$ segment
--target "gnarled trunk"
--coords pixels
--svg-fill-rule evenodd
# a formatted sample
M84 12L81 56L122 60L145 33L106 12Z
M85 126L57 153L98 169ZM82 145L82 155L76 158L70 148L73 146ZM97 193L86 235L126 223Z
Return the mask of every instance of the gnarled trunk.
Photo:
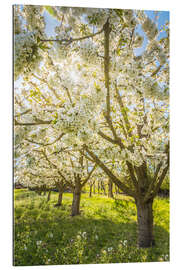
M76 185L73 191L73 199L71 211L71 215L74 216L79 215L80 213L80 205L81 191L81 187L80 185Z
M150 247L154 245L153 228L153 209L152 211L153 200L143 203L140 201L136 201L137 213L138 231L138 245L143 248Z

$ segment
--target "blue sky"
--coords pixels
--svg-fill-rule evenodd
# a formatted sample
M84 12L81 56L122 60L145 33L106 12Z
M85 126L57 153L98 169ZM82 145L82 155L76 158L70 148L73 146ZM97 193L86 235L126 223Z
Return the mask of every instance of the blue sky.
M44 13L44 16L46 24L46 30L45 28L46 33L48 36L55 35L54 28L59 25L60 25L60 21L59 23L56 19L49 15L49 14L46 10Z

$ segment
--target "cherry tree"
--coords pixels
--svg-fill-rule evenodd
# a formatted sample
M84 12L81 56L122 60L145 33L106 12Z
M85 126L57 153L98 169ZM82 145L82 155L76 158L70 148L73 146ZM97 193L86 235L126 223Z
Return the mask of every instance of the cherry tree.
M68 185L73 194L73 198L71 210L71 216L75 216L80 214L80 201L81 197L82 189L88 181L96 168L96 163L95 165L91 162L90 162L85 158L81 152L77 151L77 150L72 153L72 149L71 151L67 151L60 155L60 158L57 154L53 157L52 153L47 154L47 153L43 151L43 152L40 151L50 166L57 170L57 171L66 185Z
M156 25L143 11L81 8L47 7L35 7L26 6L15 8L15 78L23 77L21 90L17 89L15 97L15 137L21 142L28 136L31 142L36 139L39 144L57 145L62 136L65 145L77 150L79 156L74 159L70 157L71 168L84 167L80 160L90 160L100 167L107 177L125 193L135 199L137 210L138 234L138 243L140 247L148 247L154 244L153 227L153 201L169 169L169 149L168 126L169 114L168 110L169 76L169 25L164 25L159 31ZM45 30L45 23L43 15L44 10L48 11L59 23L55 30L55 36L47 37ZM136 48L142 47L144 36L148 39L146 47L140 55L136 55ZM79 171L74 176L75 183L79 181ZM143 35L137 30L140 25L143 30ZM58 158L54 158L53 163L57 167ZM160 39L160 32L164 32L164 36ZM88 177L83 180L84 184Z
M40 195L44 190L44 192L48 191L48 194L47 201L49 201L52 188L53 189L58 189L58 200L56 205L54 206L60 206L62 203L62 196L65 189L66 187L67 189L67 184L58 172L44 160L42 154L40 157L40 153L44 153L43 150L37 149L37 147L34 149L30 148L30 150L27 148L29 148L27 144L26 145L26 149L25 153L21 147L21 153L20 157L17 161L18 164L16 164L15 169L15 176L17 181L23 186L30 189L30 190L34 190L38 192ZM29 151L26 150L28 149Z
M64 191L68 188L72 191L73 195L71 214L73 216L80 214L80 202L82 189L89 180L93 173L96 168L96 164L90 160L85 158L82 152L67 146L63 141L63 136L66 135L62 133L58 138L58 140L54 140L53 142L45 143L35 140L31 134L26 135L21 141L21 146L19 155L21 160L18 161L19 165L16 171L16 177L18 178L18 182L22 184L27 187L34 188L40 190L52 190L53 188L57 188L59 192L57 204L54 206L60 206L62 203L62 196ZM49 201L49 195L48 198Z

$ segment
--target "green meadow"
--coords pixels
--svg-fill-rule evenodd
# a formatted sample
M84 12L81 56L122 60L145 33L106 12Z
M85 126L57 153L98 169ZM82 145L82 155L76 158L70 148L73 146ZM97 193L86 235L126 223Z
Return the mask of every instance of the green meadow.
M39 195L32 191L24 190L14 190L14 266L38 265L86 264L111 263L146 262L169 261L169 198L156 198L153 205L154 213L154 233L156 242L154 247L142 249L137 247L137 226L136 209L134 201L127 196L119 195L114 199L108 198L102 195L94 194L90 199L87 193L83 193L81 199L81 214L72 218L70 214L72 199L72 193L64 193L63 198L63 205L59 207L54 207L57 201L58 193L52 192L50 201L47 203L47 196Z

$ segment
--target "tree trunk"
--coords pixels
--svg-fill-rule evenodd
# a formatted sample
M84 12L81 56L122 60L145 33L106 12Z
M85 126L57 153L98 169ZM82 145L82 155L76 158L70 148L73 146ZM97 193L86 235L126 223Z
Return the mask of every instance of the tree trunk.
M38 190L37 189L36 193L41 196L42 192Z
M101 191L103 191L104 193L104 195L106 195L105 192L105 189L104 184L101 180Z
M100 185L98 180L98 195L100 192Z
M59 206L62 205L62 201L63 191L61 190L59 190L58 198L58 202L57 203Z
M80 185L78 185L74 188L73 195L73 199L71 213L72 216L75 216L80 214L80 203L81 193L81 189Z
M138 231L138 245L143 248L150 247L154 245L153 230L153 209L152 211L153 200L150 201L145 203L139 202L141 201L136 201L137 213Z
M113 198L113 189L112 191L113 187L113 184L110 178L109 177L108 186L108 196L109 198Z
M92 184L90 184L89 197L92 197Z
M118 186L115 185L115 192L116 194L120 194L121 192L121 191Z
M59 192L58 195L58 199L57 204L54 205L55 207L60 206L62 205L62 201L63 191L62 189L58 188Z
M48 192L47 201L48 203L50 200L51 192L51 191Z
M105 184L103 183L101 183L103 192L104 192L105 197L106 195L106 191Z
M94 181L93 187L93 191L94 195L96 192L95 188L96 189L95 183Z
M104 184L104 194L106 197L106 186Z

